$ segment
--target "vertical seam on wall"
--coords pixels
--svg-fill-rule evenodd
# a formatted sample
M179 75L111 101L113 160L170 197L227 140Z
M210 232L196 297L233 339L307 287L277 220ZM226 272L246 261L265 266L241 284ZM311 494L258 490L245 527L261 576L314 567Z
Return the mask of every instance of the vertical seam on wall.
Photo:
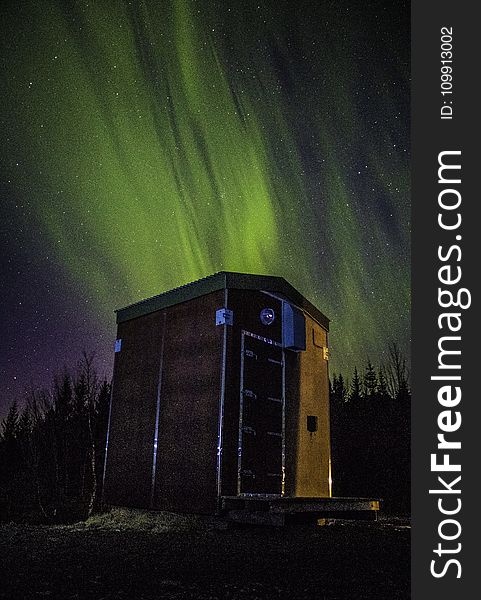
M243 422L243 396L244 374L244 355L245 333L242 329L241 337L240 375L240 383L239 406L239 427L238 431L237 476L237 495L241 494L242 483L241 480L242 459L243 441L243 434L242 430Z
M280 298L281 302L281 337L282 349L281 347L282 355L282 433L281 466L282 476L281 483L281 496L285 496L286 478L286 372L286 352L284 346L284 308L285 300Z
M157 390L156 407L155 426L154 430L153 451L152 473L151 482L151 491L150 506L153 508L155 496L155 483L157 464L158 441L160 410L161 389L162 385L163 365L164 349L166 326L166 321L167 313L164 312L163 326L161 344L159 367L159 373Z
M218 427L217 461L217 494L218 502L220 502L221 492L222 457L223 447L223 432L224 410L225 397L226 377L226 366L227 344L227 324L223 323L223 342L221 364L221 386L219 404ZM224 308L227 309L228 299L228 290L225 286L224 293ZM220 504L217 509L220 510Z
M328 391L327 394L328 432L327 438L328 440L328 479L329 497L332 497L332 489L333 485L332 478L332 460L331 437L331 408L329 386L329 360L326 360L326 370ZM326 347L329 348L329 333L330 332L326 331Z
M106 439L105 449L104 464L102 480L102 496L101 503L103 506L104 496L105 484L107 464L107 460L109 441L111 421L112 404L113 394L113 377L112 380L110 393L108 419Z

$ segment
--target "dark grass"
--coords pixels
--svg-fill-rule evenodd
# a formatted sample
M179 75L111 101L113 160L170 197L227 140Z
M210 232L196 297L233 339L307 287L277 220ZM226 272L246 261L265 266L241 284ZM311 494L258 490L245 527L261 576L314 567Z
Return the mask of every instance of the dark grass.
M72 526L35 526L8 524L0 525L0 599L50 598L110 600L199 599L314 599L318 600L405 599L410 597L410 530L404 521L353 522L341 521L322 527L295 525L279 528L256 526L222 529L216 520L160 514L119 511Z

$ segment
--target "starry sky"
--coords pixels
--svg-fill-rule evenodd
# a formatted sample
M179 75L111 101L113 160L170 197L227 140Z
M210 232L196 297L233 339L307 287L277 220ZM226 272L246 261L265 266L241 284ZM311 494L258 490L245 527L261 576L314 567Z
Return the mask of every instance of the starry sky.
M192 0L27 0L21 3L4 0L0 27L1 145L0 149L2 320L0 327L0 414L31 385L47 385L63 365L74 366L83 349L96 353L98 371L110 378L115 334L114 309L221 270L282 275L331 319L331 371L347 373L370 358L376 365L384 359L389 341L396 341L408 356L410 335L409 4L347 1L287 2Z

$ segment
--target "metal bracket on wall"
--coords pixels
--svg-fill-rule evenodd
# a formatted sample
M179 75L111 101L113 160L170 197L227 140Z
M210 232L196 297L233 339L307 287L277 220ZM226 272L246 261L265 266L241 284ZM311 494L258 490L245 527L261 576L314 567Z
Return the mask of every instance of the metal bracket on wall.
M220 309L216 310L216 326L223 325L233 325L233 311L229 309L225 308Z

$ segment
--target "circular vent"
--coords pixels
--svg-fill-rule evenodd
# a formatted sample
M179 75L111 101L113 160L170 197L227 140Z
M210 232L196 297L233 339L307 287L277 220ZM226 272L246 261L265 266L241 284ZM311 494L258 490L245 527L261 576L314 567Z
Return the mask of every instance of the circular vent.
M274 322L275 318L275 313L273 309L271 308L265 308L261 310L260 315L260 319L263 325L270 325Z

